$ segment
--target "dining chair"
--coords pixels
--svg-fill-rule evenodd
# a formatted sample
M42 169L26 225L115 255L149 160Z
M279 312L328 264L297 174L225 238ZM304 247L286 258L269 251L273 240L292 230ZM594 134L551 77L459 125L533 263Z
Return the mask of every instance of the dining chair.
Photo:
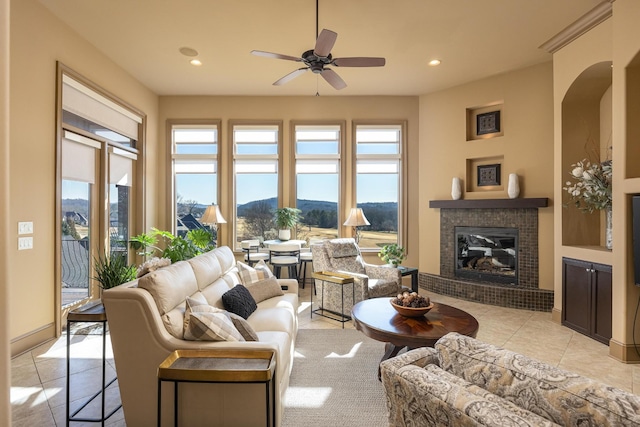
M269 254L265 252L260 252L260 241L256 239L252 240L245 240L241 241L241 249L245 254L244 259L246 263L250 266L252 266L261 260L267 262L269 258Z
M290 278L298 280L297 270L300 263L300 257L301 243L274 243L269 245L269 263L272 265L274 274L276 278L280 278L281 272L281 268L284 267L288 268L289 279Z

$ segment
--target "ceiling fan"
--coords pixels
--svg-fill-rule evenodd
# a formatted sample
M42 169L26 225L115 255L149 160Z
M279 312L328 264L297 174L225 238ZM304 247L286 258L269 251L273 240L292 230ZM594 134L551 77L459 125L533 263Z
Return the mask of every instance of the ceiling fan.
M275 53L255 50L251 52L253 55L266 57L270 58L281 59L304 63L305 67L300 68L286 75L272 84L276 86L282 85L301 75L310 70L316 74L320 74L331 86L337 90L344 89L347 85L341 77L331 68L327 68L328 66L341 67L376 67L385 65L385 58L373 57L355 57L333 58L331 51L337 39L337 33L327 29L323 29L318 36L318 1L316 0L316 32L317 36L315 47L302 53L301 57L297 57Z

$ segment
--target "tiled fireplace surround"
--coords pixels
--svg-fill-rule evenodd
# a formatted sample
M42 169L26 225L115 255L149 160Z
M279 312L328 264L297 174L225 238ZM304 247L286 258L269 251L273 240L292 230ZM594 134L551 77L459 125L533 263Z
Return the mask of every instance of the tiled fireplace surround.
M433 292L482 303L512 308L518 308L539 311L551 311L553 304L553 291L538 289L538 208L480 208L474 209L442 208L440 212L440 275L424 273L419 274L420 287ZM519 281L517 285L512 285L482 282L475 282L455 277L454 268L455 244L454 226L489 227L510 227L519 229L518 259L519 265Z

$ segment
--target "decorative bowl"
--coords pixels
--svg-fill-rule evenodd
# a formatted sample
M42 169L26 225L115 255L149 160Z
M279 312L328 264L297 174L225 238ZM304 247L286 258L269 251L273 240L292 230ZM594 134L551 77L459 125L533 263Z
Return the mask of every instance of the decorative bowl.
M399 305L395 304L392 299L390 302L394 309L401 315L407 317L419 317L423 316L428 312L434 307L434 303L432 301L429 306L416 308L410 307L406 307Z

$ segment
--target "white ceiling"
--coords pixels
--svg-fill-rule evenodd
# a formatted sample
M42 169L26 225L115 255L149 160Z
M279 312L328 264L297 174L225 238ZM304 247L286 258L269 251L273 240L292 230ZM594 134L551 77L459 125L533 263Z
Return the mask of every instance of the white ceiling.
M297 57L314 46L316 34L315 0L39 0L48 9L158 95L315 95L317 87L321 95L420 95L550 60L552 56L538 47L602 1L595 0L319 0L319 26L339 33L332 53L334 57L381 56L386 58L386 66L379 68L335 68L349 86L341 91L334 90L322 78L309 72L282 86L276 87L272 83L302 65L296 62L252 56L250 50L263 50ZM203 66L195 67L178 50L185 46L196 49ZM427 63L434 58L442 59L439 67L430 67Z

